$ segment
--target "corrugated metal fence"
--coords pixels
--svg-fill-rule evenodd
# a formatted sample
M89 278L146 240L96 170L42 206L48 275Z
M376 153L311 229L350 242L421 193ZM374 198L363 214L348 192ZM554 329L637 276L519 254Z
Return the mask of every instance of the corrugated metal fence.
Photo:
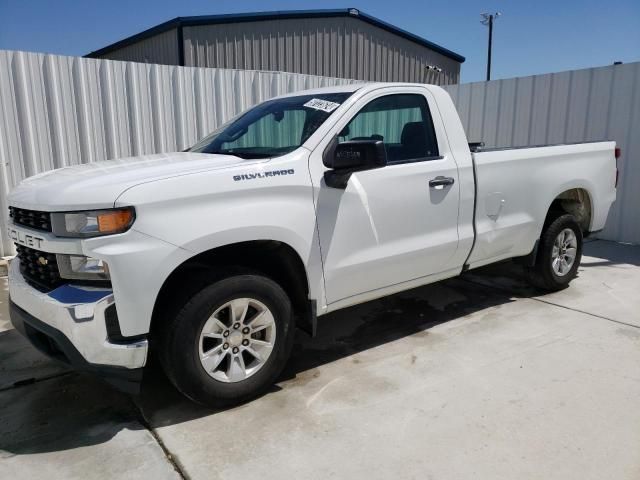
M606 227L599 237L618 241L640 243L640 129L640 62L627 64L486 82L472 83L445 87L455 102L470 141L484 141L487 146L523 146L590 141L615 140L622 149L622 156L619 162L620 176L617 199L609 216Z
M6 194L23 178L54 168L128 156L182 150L212 131L219 125L252 105L277 95L300 90L354 82L349 80L289 73L183 67L92 59L0 50L0 173L2 177L0 187L0 248L3 255L12 254L13 247L6 234L7 209Z
M6 235L6 193L23 178L54 168L112 158L184 149L239 112L260 101L286 92L353 82L349 80L286 73L182 67L79 58L0 50L0 225L0 248L3 255L11 254L13 248ZM640 179L640 63L446 87L456 103L470 140L483 140L489 146L510 146L615 139L623 149L618 198L602 237L619 241L640 242L640 216L636 211L640 198L640 190L634 186Z

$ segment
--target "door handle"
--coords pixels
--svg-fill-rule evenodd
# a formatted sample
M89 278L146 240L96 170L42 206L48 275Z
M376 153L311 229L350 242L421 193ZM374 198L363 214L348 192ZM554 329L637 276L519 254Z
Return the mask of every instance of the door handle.
M453 185L455 180L451 177L438 176L433 179L429 181L429 184L430 188L438 189L442 189L446 186L448 186Z

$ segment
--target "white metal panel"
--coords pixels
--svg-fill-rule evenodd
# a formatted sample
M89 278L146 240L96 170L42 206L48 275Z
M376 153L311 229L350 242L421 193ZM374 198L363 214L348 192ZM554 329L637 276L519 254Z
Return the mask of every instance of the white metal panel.
M443 87L451 92L470 141L484 141L487 146L522 146L593 141L614 140L622 150L622 157L619 161L620 177L616 201L613 206L604 231L598 235L602 238L626 242L640 243L640 190L637 186L640 182L640 63L627 64L550 74Z
M6 225L6 193L23 178L49 169L130 155L157 153L184 149L245 108L282 93L353 82L349 80L287 73L182 67L68 57L0 50L0 225ZM471 141L483 140L489 146L506 146L585 141L615 140L623 151L618 197L602 236L612 240L640 242L640 190L636 187L640 178L640 62L622 65L514 79L448 86ZM371 54L366 43L354 41L362 30L350 37L351 47L364 57ZM4 255L13 252L3 227L0 233L0 247ZM263 43L259 56L276 56L276 50L268 51L268 43ZM399 59L400 67L411 70L416 64ZM369 65L363 61L353 66L364 74ZM308 44L327 40L323 37L307 37ZM310 56L307 62L322 62L327 60Z
M487 118L494 119L498 118L498 112L500 108L500 82L493 82L488 85L487 86L485 94L484 111L482 117L481 125L482 131L479 138L484 139L485 142L489 142L496 143L498 132L498 123L495 121L492 122L486 121Z
M531 112L531 121L528 142L531 145L540 145L546 143L549 109L551 76L547 75L541 75L533 77Z
M3 255L11 254L14 248L6 235L7 210L6 195L22 178L55 168L121 157L182 150L215 129L219 125L252 105L274 96L294 91L354 82L349 80L284 73L185 67L58 56L33 53L0 50L0 191L0 248Z

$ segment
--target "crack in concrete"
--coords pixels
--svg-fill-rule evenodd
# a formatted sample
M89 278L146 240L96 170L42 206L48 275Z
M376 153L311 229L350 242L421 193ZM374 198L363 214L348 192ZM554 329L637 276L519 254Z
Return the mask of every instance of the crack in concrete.
M138 414L138 420L141 424L152 436L163 452L167 460L171 465L181 479L186 480L190 480L189 475L185 472L184 468L178 458L174 456L167 446L164 443L157 432L150 424L145 417L143 412L139 406L131 399L134 409Z
M138 421L152 436L162 451L166 459L182 480L190 480L190 478L183 468L179 461L166 446L156 431L151 426L144 416L140 407L134 402L132 397L128 397L132 405L132 412L134 412L134 419ZM31 386L37 383L66 376L78 375L79 372L71 371L53 374L37 378L33 377L20 380L8 386L0 388L0 393L18 388Z
M533 300L539 301L539 302L555 306L588 315L608 321L614 323L638 329L640 329L640 325L636 325L597 314L574 308L559 304L554 303L537 297L529 297Z
M584 314L618 324L638 329L640 329L640 325L636 325L597 314L559 304L533 296L529 297L525 296L521 296L521 298L526 298L543 303L576 312ZM509 293L518 295L517 292L507 288L475 281L472 279L459 277L461 280L477 285Z

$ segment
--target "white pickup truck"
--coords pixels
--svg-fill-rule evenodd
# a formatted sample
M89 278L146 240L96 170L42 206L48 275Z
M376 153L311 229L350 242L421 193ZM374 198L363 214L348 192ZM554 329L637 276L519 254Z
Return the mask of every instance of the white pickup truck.
M25 180L9 194L10 216L9 234L16 244L17 256L10 264L11 321L37 348L82 370L94 371L124 389L135 390L152 347L172 383L189 398L204 405L223 405L246 400L264 391L277 379L290 354L295 326L314 333L317 317L342 308L451 277L484 265L519 257L535 285L548 291L563 288L576 276L584 236L603 227L616 193L618 151L613 142L486 150L469 144L451 98L435 85L395 84L361 84L302 92L265 101L232 120L185 152L113 160L50 171Z

